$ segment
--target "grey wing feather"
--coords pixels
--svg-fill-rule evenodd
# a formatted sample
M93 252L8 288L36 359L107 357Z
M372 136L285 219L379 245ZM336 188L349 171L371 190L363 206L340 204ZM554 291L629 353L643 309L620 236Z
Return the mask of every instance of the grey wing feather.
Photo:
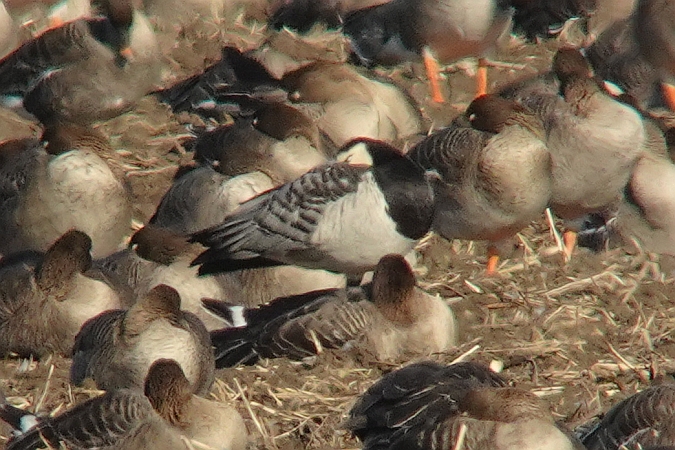
M471 174L482 149L487 145L490 134L469 128L453 125L429 136L414 146L407 155L425 170L436 170L447 184L459 183Z
M264 345L265 351L259 353L264 354L270 353L275 356L285 356L295 359L299 359L317 354L317 344L323 348L334 349L340 348L349 342L361 337L370 328L374 321L373 315L374 305L357 301L348 301L344 290L336 290L327 298L323 299L319 308L304 315L291 319L270 333L263 332L259 341L259 346Z
M305 250L308 245L307 241L329 203L357 190L362 176L368 169L362 166L353 166L342 162L314 169L296 180L246 202L220 225L195 234L192 239L211 248L197 258L193 264L201 264L215 260L230 259L246 259L263 256L271 250L276 254L282 254L286 252Z
M11 93L25 94L31 86L45 71L62 66L66 64L78 62L86 59L91 54L84 44L88 32L88 23L82 19L48 31L39 37L28 42L0 62L0 93Z
M640 440L640 436L644 435L647 439L654 435L675 434L675 423L673 419L675 415L675 385L666 384L652 387L634 395L614 406L605 416L599 424L586 435L582 437L583 444L590 450L603 450L616 449L623 445L634 447L630 444L640 443L644 448L658 443L655 442L645 442ZM651 429L655 430L655 433L647 432Z
M393 448L421 449L429 433L433 433L436 425L458 413L457 402L471 389L481 386L501 387L507 385L504 380L486 367L475 363L461 363L445 366L432 362L425 362L411 365L386 375L362 395L351 410L346 425L364 443L364 449Z
M129 436L144 423L148 421L155 413L147 398L140 391L122 390L108 393L79 405L67 412L54 418L45 420L28 433L21 435L8 443L7 450L27 450L45 447L46 443L55 448L59 448L63 443L68 448L92 448L103 447L119 444L120 440Z
M85 322L81 329L76 336L73 348L73 359L70 372L71 383L75 385L81 385L84 380L90 376L92 359L106 347L110 347L114 345L114 336L117 322L124 316L125 310L114 310L107 311Z

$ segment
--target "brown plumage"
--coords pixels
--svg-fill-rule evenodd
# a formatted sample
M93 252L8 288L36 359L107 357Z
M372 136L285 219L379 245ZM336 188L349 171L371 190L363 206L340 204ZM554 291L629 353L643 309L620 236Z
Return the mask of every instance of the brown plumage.
M650 448L662 446L673 446L675 442L675 386L670 383L651 387L633 395L615 405L589 433L582 437L582 441L588 450L615 450L621 448Z
M393 143L422 131L419 112L404 93L394 85L383 80L370 79L360 73L351 65L323 62L316 62L286 74L282 80L282 84L290 93L290 97L294 104L315 121L321 131L327 135L337 147L341 147L354 138L365 137Z
M130 304L131 294L114 282L105 271L91 269L91 241L86 234L73 230L58 239L45 253L28 252L11 255L0 260L0 353L5 354L13 352L25 357L32 355L39 357L52 352L70 354L74 339L83 323L104 311L126 307Z
M468 108L463 119L469 123L458 120L449 127L436 132L414 146L408 153L409 157L427 170L436 170L441 178L434 183L436 211L432 228L446 239L488 240L494 243L507 239L541 216L550 198L552 185L551 174L551 158L545 143L545 133L543 124L532 112L514 102L489 95L475 99Z
M118 276L122 280L129 284L137 298L144 296L154 287L163 284L174 288L180 296L182 309L196 315L210 331L228 326L226 322L211 314L202 307L201 298L214 298L239 304L241 288L239 280L235 277L224 275L219 275L212 277L198 277L197 268L190 266L191 261L205 249L201 245L188 242L188 238L173 231L152 225L147 225L132 235L129 248L116 253L95 263Z
M28 249L35 250L44 250L57 238L71 228L76 228L88 234L92 238L94 258L105 256L117 250L130 228L132 210L130 192L125 180L113 171L104 159L113 153L108 140L95 130L74 125L60 125L47 128L43 136L47 147L33 144L12 156L0 157L4 179L13 181L2 195L2 229L7 237L2 247L5 252Z
M191 391L191 387L177 363L172 360L160 359L151 365L144 383L144 393L140 388L111 390L99 397L87 401L58 416L37 418L29 413L7 404L4 400L0 402L0 418L24 433L10 440L7 449L24 450L43 448L46 444L58 449L63 445L70 449L138 450L152 448L159 448L167 450L190 449L189 440L196 445L204 444L217 449L244 450L246 443L246 428L239 414L229 406L194 396ZM33 428L26 430L24 424L37 422Z
M189 382L178 364L172 360L161 359L154 362L150 369L145 385L145 394L159 415L182 434L197 444L205 445L211 448L221 450L245 450L248 440L246 426L238 412L230 406L220 402L206 399L194 395Z
M452 312L440 298L429 295L415 285L415 278L409 265L400 255L389 255L382 258L375 269L372 284L364 288L316 291L303 295L278 299L257 309L243 311L243 317L247 323L247 327L213 332L211 336L215 349L218 367L256 362L259 357L276 357L285 356L295 359L311 356L327 348L338 349L350 344L383 360L393 360L405 354L426 354L445 351L456 344L455 318Z
M451 450L457 448L476 450L490 448L506 450L545 449L553 450L582 449L581 445L556 426L547 404L532 394L517 388L507 387L503 379L485 367L474 363L461 363L443 366L429 361L405 367L386 375L363 394L350 411L346 425L363 443L363 449L414 449Z
M79 19L51 29L20 47L0 62L0 94L18 95L23 98L23 106L41 122L51 124L61 121L89 124L97 120L109 119L129 109L159 81L158 48L154 34L146 18L133 8L132 0L108 0L100 3L104 17L88 19ZM122 56L129 48L133 53L133 57Z
M639 0L635 18L635 29L640 49L647 60L655 67L662 70L664 74L672 77L675 76L675 0Z
M73 349L73 363L71 369L71 381L79 386L85 378L91 377L100 389L115 389L142 386L149 368L155 360L165 358L176 360L184 371L195 393L205 396L214 380L214 361L207 330L197 317L180 309L180 298L175 289L165 285L158 285L141 298L128 311L116 310L102 314L85 323L76 337Z
M195 158L203 162L213 162L217 167L217 171L225 175L235 176L257 171L264 173L277 185L292 181L313 168L328 161L328 156L324 154L320 134L316 124L296 108L282 104L273 104L259 109L252 118L240 119L229 125L224 125L199 136L195 144Z
M560 87L560 94L553 85L535 83L510 91L508 95L536 112L544 124L546 132L546 144L552 157L552 192L550 205L556 215L565 220L568 228L575 231L578 226L574 221L589 213L602 210L619 199L628 181L631 171L645 144L646 137L641 116L635 109L612 98L601 88L592 76L590 68L583 56L575 49L560 49L553 60L553 69ZM571 253L576 236L568 230L567 251Z

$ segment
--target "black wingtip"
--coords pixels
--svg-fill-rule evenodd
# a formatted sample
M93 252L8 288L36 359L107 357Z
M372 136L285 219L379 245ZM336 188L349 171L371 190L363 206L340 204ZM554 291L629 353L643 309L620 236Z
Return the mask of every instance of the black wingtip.
M200 265L198 272L200 276L217 274L219 273L232 272L249 269L257 269L286 265L280 262L260 257L255 258L238 260L234 259L211 259L211 255L205 255L206 252L194 259L190 266Z
M213 331L210 334L216 360L216 368L226 368L235 367L241 365L252 365L258 362L260 358L254 347L254 339L247 328L232 328Z

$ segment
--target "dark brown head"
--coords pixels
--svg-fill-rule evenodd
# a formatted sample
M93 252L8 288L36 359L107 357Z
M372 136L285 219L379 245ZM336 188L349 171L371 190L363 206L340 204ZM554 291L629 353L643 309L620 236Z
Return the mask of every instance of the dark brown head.
M299 110L291 106L280 103L274 103L259 110L256 114L255 128L278 140L283 141L292 136L302 136L312 143L315 148L319 148L320 142L320 134L318 128L315 123Z
M158 315L173 316L180 312L181 302L180 296L174 288L164 284L159 284L152 289L142 298L135 304L140 306L146 311L152 312Z
M481 387L468 392L458 403L460 411L468 413L471 417L480 420L507 422L514 422L519 420L536 419L554 422L546 403L535 395L521 389L510 387Z
M171 359L158 359L150 367L145 381L144 392L153 407L161 417L173 425L180 427L188 425L183 418L185 408L192 396L192 389L179 364L175 361Z
M106 137L94 129L73 124L54 123L47 126L42 136L42 141L46 143L46 150L49 154L58 155L71 150L90 150L99 155L111 155L113 151Z
M496 95L488 94L475 98L467 109L465 114L474 129L495 133L499 133L515 113L526 113L527 109L513 101L502 98Z
M505 126L516 125L526 128L533 134L544 140L544 126L540 119L524 106L511 100L505 99L496 95L487 94L476 98L468 107L465 115L474 129L491 133L499 133L503 130Z
M374 271L372 282L372 294L373 302L378 306L385 317L392 321L402 323L411 323L417 319L412 303L415 297L416 281L412 269L403 256L395 254L389 254L380 259Z
M177 291L168 285L160 284L152 289L140 299L127 311L122 324L122 334L129 337L133 337L141 334L154 320L164 319L169 321L178 325L181 315L181 300Z
M68 287L75 274L84 272L90 268L92 263L91 254L92 241L87 234L77 230L70 230L62 236L47 250L41 263L37 269L37 283L39 288L50 295L54 295L59 301L65 299Z
M141 258L164 265L170 265L179 257L183 255L194 256L189 253L193 245L189 243L187 238L167 229L151 225L147 225L135 233L131 238L130 245Z
M592 77L592 71L588 62L578 49L568 47L559 49L553 59L552 69L563 85L571 78L588 78Z

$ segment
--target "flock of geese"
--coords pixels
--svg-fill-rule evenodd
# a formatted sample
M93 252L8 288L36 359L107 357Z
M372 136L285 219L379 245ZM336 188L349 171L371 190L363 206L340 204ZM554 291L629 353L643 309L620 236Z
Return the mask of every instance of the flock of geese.
M89 378L105 393L54 417L37 417L0 399L0 417L15 429L7 449L59 448L158 449L207 448L241 450L248 446L246 426L234 407L206 398L219 368L255 363L261 358L307 359L326 349L358 348L379 360L398 361L446 351L458 345L455 318L447 303L417 287L411 251L432 230L444 238L488 241L487 274L498 274L501 247L548 208L565 223L564 254L571 258L579 232L610 232L638 241L645 249L675 255L675 169L670 154L675 138L671 110L675 103L675 1L529 0L286 0L266 3L270 30L286 26L303 33L319 20L342 30L350 44L354 63L368 66L422 60L432 101L445 102L439 67L465 57L479 57L475 98L451 124L423 136L421 113L410 97L392 82L353 64L317 61L300 64L276 50L224 48L220 60L197 75L161 90L165 49L157 31L180 29L180 15L208 16L223 5L215 1L74 0L51 6L32 0L6 0L0 4L0 96L2 117L19 114L40 124L41 137L0 135L0 348L2 355L39 358L55 353L72 358L71 384L80 385ZM675 449L675 386L655 385L615 405L599 422L575 434L556 423L545 402L477 363L438 364L423 361L386 374L356 401L344 425L369 449L412 449L597 450ZM128 179L105 158L113 153L108 137L92 125L128 112L148 94L169 105L175 114L186 112L201 117L202 128L193 129L194 164L181 168L148 224L131 233L133 204ZM513 32L533 40L564 32L576 21L583 21L588 35L583 49L562 46L546 72L495 91L487 78L490 51ZM602 219L602 230L586 230L591 217Z

